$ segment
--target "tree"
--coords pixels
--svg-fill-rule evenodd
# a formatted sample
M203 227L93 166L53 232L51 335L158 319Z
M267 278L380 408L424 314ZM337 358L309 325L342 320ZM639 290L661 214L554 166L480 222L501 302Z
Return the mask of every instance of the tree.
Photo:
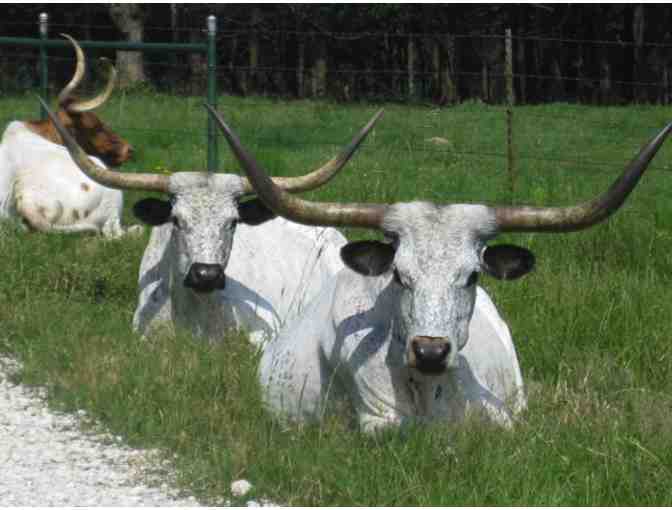
M142 42L144 38L144 16L142 4L127 3L129 4L110 4L109 9L110 17L119 30L125 35L127 41L132 42ZM117 57L116 62L119 73L119 86L123 88L140 83L145 82L147 78L145 74L143 53L139 51L117 51Z

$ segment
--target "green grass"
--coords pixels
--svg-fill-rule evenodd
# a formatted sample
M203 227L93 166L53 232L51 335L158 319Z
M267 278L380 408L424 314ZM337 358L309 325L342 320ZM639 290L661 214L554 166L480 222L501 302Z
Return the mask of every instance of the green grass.
M4 267L0 288L0 349L23 360L22 383L46 385L52 405L65 410L84 408L135 446L157 447L176 457L181 483L208 502L227 495L230 481L245 476L255 485L255 495L292 505L502 505L531 506L672 505L672 457L672 208L670 204L672 148L669 141L624 207L613 219L589 231L564 235L506 235L499 240L525 245L537 254L537 270L517 283L481 279L512 329L531 403L512 431L472 422L460 425L435 424L371 438L360 434L347 418L331 418L325 424L301 426L275 423L261 406L255 375L256 356L242 336L233 335L224 347L208 347L185 335L142 341L129 327L137 298L137 269L148 237L112 242L93 237L28 234L5 224L0 233L0 257ZM521 107L515 111L515 136L518 177L515 194L510 194L505 155L505 111L497 107L469 103L435 113L426 108L385 104L386 115L342 175L325 188L308 194L309 198L374 202L415 200L507 202L561 205L583 200L604 189L647 139L672 118L670 107L597 108L568 105ZM299 175L327 161L381 105L341 105L303 101L289 102L221 97L218 108L265 167L274 175ZM173 171L205 168L205 114L200 100L154 94L118 96L101 112L107 121L138 148L138 158L126 171ZM37 112L34 98L0 100L1 122ZM220 137L221 169L238 168ZM129 209L143 193L127 193L125 222L134 222ZM425 141L436 135L451 142L438 147ZM349 230L352 239L376 234Z

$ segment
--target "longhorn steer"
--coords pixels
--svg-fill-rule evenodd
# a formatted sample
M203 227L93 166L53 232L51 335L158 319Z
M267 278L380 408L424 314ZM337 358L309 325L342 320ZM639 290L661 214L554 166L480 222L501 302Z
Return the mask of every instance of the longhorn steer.
M62 138L50 120L40 121L13 121L6 128L0 146L0 217L21 219L28 228L40 231L93 232L115 237L124 234L120 221L123 205L123 193L102 186L83 175L73 163L62 143ZM85 60L83 52L75 40L64 34L74 46L77 58L76 71L71 81L58 95L58 118L97 164L119 165L129 159L132 153L131 146L106 126L92 110L103 104L110 97L116 81L116 70L107 60L108 80L105 90L97 97L88 101L76 100L73 94L82 81L85 71Z
M178 326L214 342L221 340L225 330L234 327L250 331L252 341L257 344L276 332L284 321L302 311L303 304L313 297L343 266L337 251L347 240L334 228L308 227L278 218L257 199L244 200L255 192L246 178L236 175L199 172L180 172L169 175L131 173L122 174L108 170L92 162L52 115L54 123L63 137L73 159L83 172L103 185L121 189L136 189L161 192L171 196L169 201L150 198L138 201L134 207L135 216L154 227L142 260L139 275L140 295L133 322L135 329L144 334L160 324ZM277 185L288 191L299 192L314 189L330 180L344 165L377 121L376 115L355 137L341 154L306 176L274 179Z
M470 407L501 424L509 424L515 412L526 405L518 359L507 329L492 304L474 309L475 301L485 297L476 284L480 272L502 279L516 279L533 269L534 257L528 250L510 245L486 245L501 232L567 232L587 228L607 218L621 206L672 128L672 123L663 129L628 166L608 191L591 201L571 207L495 207L467 204L437 204L429 202L382 204L345 204L309 202L286 194L271 182L256 161L243 149L235 134L218 118L230 144L261 199L278 214L304 224L360 227L384 231L389 242L367 241L348 243L340 252L346 267L331 284L327 285L301 317L286 326L264 351L258 372L267 404L278 414L300 419L319 419L329 399L346 398L352 405L363 429L369 430L418 418L461 419Z

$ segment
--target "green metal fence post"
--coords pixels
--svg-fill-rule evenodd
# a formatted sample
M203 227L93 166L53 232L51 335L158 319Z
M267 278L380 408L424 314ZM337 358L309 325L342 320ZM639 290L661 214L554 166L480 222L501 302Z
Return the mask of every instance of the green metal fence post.
M207 65L208 69L207 88L207 102L214 108L216 108L217 97L216 82L216 28L217 30L216 18L213 14L207 17ZM216 133L216 127L211 115L206 115L208 122L207 126L208 146L208 172L215 172L218 167L218 157Z
M47 51L45 46L41 43L40 48L40 92L42 97L47 101L48 99L48 66ZM41 13L39 16L39 32L41 41L45 41L48 36L48 13ZM47 113L44 108L40 106L40 116L43 121L47 118Z

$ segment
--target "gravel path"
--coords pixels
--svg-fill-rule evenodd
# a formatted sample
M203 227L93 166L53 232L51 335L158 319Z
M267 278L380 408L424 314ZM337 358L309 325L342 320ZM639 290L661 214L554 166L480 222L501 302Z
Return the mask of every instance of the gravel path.
M49 410L43 399L43 393L8 381L8 374L18 369L17 363L7 358L0 358L0 506L197 506L199 501L170 487L171 473L170 465L155 451L130 449L122 444L120 438L108 434L83 432L78 421L86 416L82 410L76 415L60 414Z

